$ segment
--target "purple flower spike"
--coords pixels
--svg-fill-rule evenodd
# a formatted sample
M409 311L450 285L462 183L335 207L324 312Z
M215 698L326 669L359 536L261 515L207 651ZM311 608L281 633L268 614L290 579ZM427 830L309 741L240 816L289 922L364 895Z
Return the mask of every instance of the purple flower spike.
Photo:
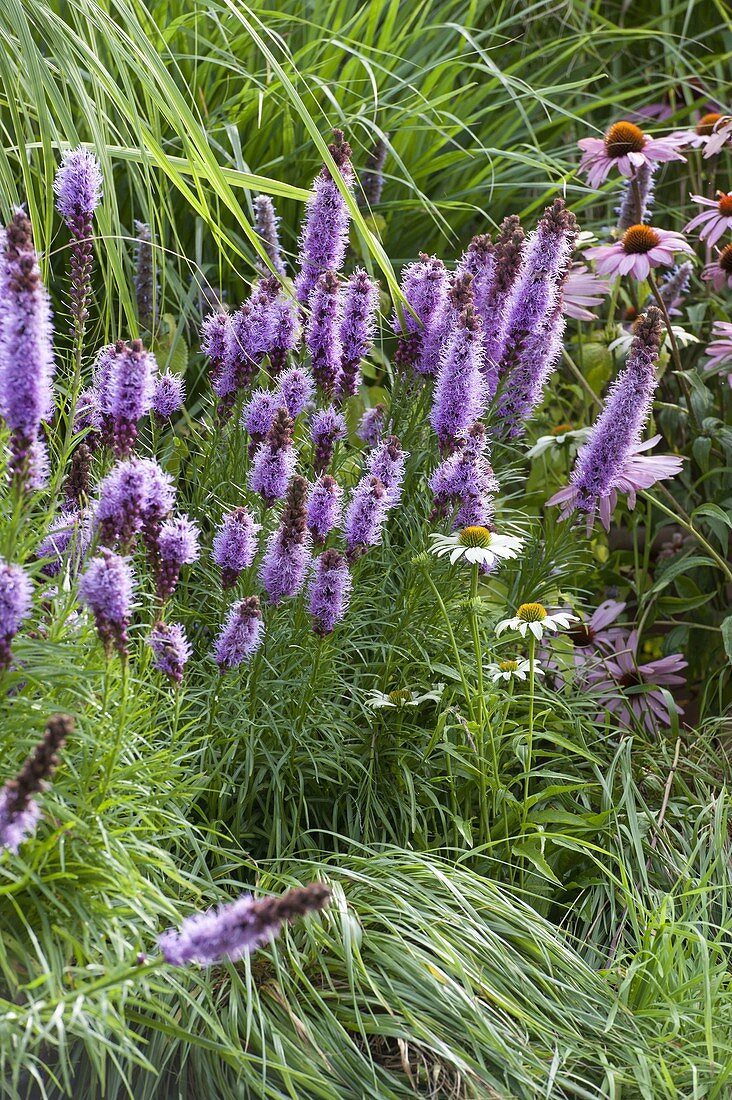
M224 312L215 312L208 315L203 322L200 337L201 350L209 359L211 364L210 381L215 392L219 397L223 397L227 391L226 387L232 382L227 368L229 343L231 336L231 314Z
M145 527L152 540L156 539L160 521L173 509L174 497L171 478L151 459L134 459L127 462L118 463L101 483L94 518L103 544L112 545L118 542L124 546L130 545L135 536Z
M476 309L483 323L484 370L490 398L494 395L498 384L498 368L504 349L508 301L519 271L524 243L524 234L517 216L511 215L502 222L494 250L494 275L490 285L486 285L476 301Z
M171 372L167 372L158 378L153 391L152 402L152 408L156 416L162 420L168 419L176 412L182 408L185 400L185 380L179 375Z
M15 854L24 840L34 833L41 815L35 796L43 791L59 763L58 755L74 727L73 719L66 715L55 715L48 720L43 737L26 761L17 776L6 783L0 792L0 848L7 848Z
M131 453L137 438L139 420L149 412L152 406L157 365L153 356L144 349L141 341L133 340L129 346L125 345L114 357L110 364L108 408L112 421L112 444L117 457L125 457Z
M272 200L269 196L261 195L256 197L253 202L255 217L254 224L255 230L262 244L274 271L283 279L286 274L286 268L282 256L278 230L279 220ZM270 269L262 260L257 259L257 268L265 277L270 275Z
M394 358L394 365L403 369L410 368L420 372L424 333L434 318L439 317L446 303L449 284L447 272L442 261L422 253L419 262L407 265L402 274L401 289L417 319L407 308L403 309L403 323L396 315L392 321L393 329L400 337Z
M368 547L381 543L383 525L388 511L388 497L386 487L378 478L366 475L359 482L353 492L345 516L345 533L347 545L347 557L352 561L367 551Z
M191 962L211 965L226 959L236 960L260 947L274 937L285 923L322 909L327 905L330 895L328 887L319 883L313 883L308 886L289 890L279 897L270 897L257 900L247 895L218 908L186 918L179 932L169 930L159 937L159 944L163 957L168 964L181 967Z
M346 438L347 428L344 417L331 405L324 409L318 410L314 413L311 424L311 436L314 446L314 458L313 463L316 473L322 472L330 463L333 457L335 442Z
M313 628L316 634L324 636L333 631L334 627L344 616L346 612L352 587L352 582L348 564L343 556L335 549L327 549L317 559L309 591L309 612L313 619Z
M371 453L368 458L367 469L369 474L383 483L386 491L386 504L388 508L393 508L398 504L401 498L406 459L409 455L403 451L399 439L393 435L383 440Z
M255 523L245 507L239 507L225 515L213 542L213 560L222 570L222 586L226 589L234 585L242 571L250 567L257 552L257 534L262 526Z
M73 429L75 434L87 431L90 435L89 442L95 443L97 434L102 430L102 415L100 407L100 396L95 387L88 387L79 393L75 409Z
M37 259L33 244L30 220L18 209L6 231L0 278L0 410L11 432L11 470L24 482L27 477L31 448L37 437L43 420L50 415L52 408L52 382L54 371L51 312L48 294L41 281Z
M73 577L78 573L84 556L91 542L91 532L89 522L75 509L68 509L60 513L52 523L48 533L38 546L35 557L40 560L47 558L51 559L43 567L42 571L45 576L52 577L59 574L63 561L67 557L69 572Z
M471 287L473 295L474 306L478 315L482 318L490 302L495 280L495 250L489 236L485 234L474 236L458 264L457 274L469 274L472 280Z
M156 588L159 598L163 601L169 598L175 590L179 579L181 567L185 564L191 564L198 560L200 553L199 541L200 529L188 516L184 515L167 520L162 524L157 540L154 561L156 576Z
M257 448L266 438L271 429L278 411L282 408L282 402L278 393L261 389L257 389L242 410L241 424L250 437L249 448L250 456L254 454Z
M342 513L342 500L343 490L331 475L325 474L316 481L309 494L307 505L307 526L315 543L321 545L325 542L330 531L340 524Z
M259 601L255 595L235 602L221 631L214 643L214 657L222 672L236 667L249 659L262 643L264 626Z
M327 272L319 278L310 298L310 314L306 335L306 343L311 356L313 377L324 394L331 396L335 393L341 369L342 349L340 330L341 320L340 285L337 275L333 272Z
M11 644L23 621L28 615L31 608L33 587L30 579L19 565L9 564L0 557L0 670L8 668L11 662Z
M308 203L305 221L300 243L299 265L300 270L295 280L296 297L302 305L308 305L311 293L320 277L327 271L337 272L342 267L348 244L350 216L346 202L328 168L324 165L313 186L314 192ZM340 130L333 130L334 141L329 150L343 181L350 190L353 185L354 178L350 161L351 149Z
M640 165L632 177L625 182L622 201L616 211L618 215L618 223L617 227L621 234L633 226L646 223L649 218L653 204L654 178L653 179L654 166L647 162Z
M490 464L485 429L481 423L475 423L464 437L457 441L456 448L436 469L429 482L435 500L432 518L437 519L457 510L453 518L453 527L481 526L490 528L493 515L493 498L498 489L498 483Z
M460 309L459 318L445 343L434 393L430 421L437 435L441 447L449 447L484 413L487 395L481 370L483 349L481 324L472 304L469 283L457 280L450 293L454 307Z
M155 308L157 292L153 261L152 240L150 226L136 219L135 226L137 240L134 284L138 319L142 327L152 331L155 325Z
M281 289L270 308L269 358L270 362L270 373L273 378L277 377L285 367L289 353L298 348L302 334L296 303L288 293Z
M261 579L271 604L278 605L284 598L296 595L302 589L310 562L310 539L307 527L306 503L308 491L308 484L305 478L298 475L293 478L288 490L280 526L269 539L261 570Z
M256 452L249 474L248 484L252 491L260 493L266 503L270 504L284 496L297 463L297 455L293 446L293 425L285 410L280 409L264 442L260 444Z
M375 328L375 316L379 298L378 284L371 280L364 270L358 268L350 277L345 292L340 336L342 348L341 369L338 380L338 397L341 402L357 393L360 381L360 363L369 353L373 344Z
M128 559L119 556L103 547L99 554L90 561L79 583L79 599L93 614L98 633L108 658L115 648L124 661L127 656L128 630L131 611L134 582Z
M147 641L155 656L154 667L169 677L172 682L177 683L181 682L185 665L191 656L192 650L185 633L183 626L179 623L167 624L163 622L158 622L153 627Z
M385 422L385 407L381 402L365 410L359 424L355 435L370 447L376 446L382 436Z
M383 170L385 165L388 148L386 140L378 137L373 148L368 156L365 169L360 176L361 192L358 197L359 207L366 209L373 209L380 202L384 183Z
M285 407L289 416L294 420L305 410L312 399L315 387L313 379L309 372L299 367L291 367L279 376L277 393L278 393L280 405Z
M103 179L98 160L93 154L81 148L64 153L54 184L57 200L56 205L72 236L70 261L71 279L71 311L76 342L81 343L88 314L88 302L91 290L90 280L93 258L93 215L101 200Z

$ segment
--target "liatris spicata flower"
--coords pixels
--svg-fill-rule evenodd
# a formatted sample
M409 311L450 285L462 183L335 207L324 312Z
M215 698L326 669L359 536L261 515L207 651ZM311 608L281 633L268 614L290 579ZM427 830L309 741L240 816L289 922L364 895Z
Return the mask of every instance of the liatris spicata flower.
M286 365L288 354L297 348L301 340L302 332L295 302L288 293L281 289L271 304L269 311L269 353L270 374L273 378L277 377Z
M310 539L307 527L306 503L308 492L308 483L304 477L297 475L292 480L288 489L286 502L283 511L280 526L270 537L262 564L260 576L270 602L276 606L284 598L296 595L302 588L310 561Z
M348 563L336 549L327 549L317 558L309 590L309 612L313 619L313 628L316 634L324 636L333 630L337 622L343 618L347 609L352 586Z
M250 297L232 316L228 342L227 373L232 381L227 383L227 396L240 389L245 390L251 385L269 348L269 323L268 312L270 300L266 292L257 287Z
M166 675L175 683L180 683L183 676L184 667L191 655L192 650L185 633L184 627L179 623L166 624L160 620L153 627L147 641L155 656L154 667Z
M90 282L93 256L93 215L101 200L103 179L99 163L94 154L81 148L65 152L54 182L54 190L57 196L56 205L72 236L70 261L71 279L71 312L77 348L81 346L86 321L88 316L88 302L91 290Z
M42 738L26 761L16 777L6 782L0 793L0 848L6 848L15 854L24 840L34 833L41 816L35 796L43 791L59 763L59 753L75 727L71 716L59 714L48 719Z
M624 186L623 196L620 205L616 211L618 215L617 229L623 233L632 226L646 223L649 217L653 202L654 181L653 166L647 163L642 165L632 177L628 179Z
M31 447L37 438L42 421L50 415L52 408L52 383L54 368L51 313L48 294L41 281L37 258L33 245L30 221L21 210L17 210L6 231L0 275L0 410L11 432L11 469L23 483L27 478Z
M280 406L284 407L293 421L303 412L312 399L315 387L312 377L309 372L299 367L293 366L279 375L277 391Z
M378 478L366 474L355 487L346 511L344 527L347 546L347 557L353 561L370 547L380 543L382 536L382 529L388 510L388 497L386 487Z
M250 437L249 446L250 457L254 454L257 448L266 438L271 429L278 411L282 408L282 402L279 393L258 388L252 395L242 410L241 424Z
M172 480L153 459L135 459L118 463L103 480L99 488L99 497L95 510L95 523L99 526L100 538L103 543L128 545L139 531L147 526L152 540L156 538L159 523L172 511L174 500Z
M388 135L383 138L379 136L367 158L366 167L360 178L361 189L357 197L358 205L363 209L372 209L380 203L384 181L383 173L388 149L387 141Z
M0 557L0 670L8 668L11 662L11 644L23 621L28 615L31 608L33 587L30 580L20 565L10 564Z
M464 437L458 440L455 450L439 464L428 483L434 495L433 519L447 514L451 510L458 510L453 519L453 526L461 528L475 526L490 527L493 515L493 498L498 489L498 483L490 463L488 445L484 426L476 422Z
M201 328L200 339L201 350L209 358L211 365L209 378L215 393L220 397L225 396L228 391L228 387L236 388L230 373L227 368L229 345L231 337L231 315L226 312L213 312L206 317Z
M166 520L162 525L156 541L155 567L157 595L164 601L172 595L178 583L181 567L185 564L191 564L198 560L200 554L199 539L200 529L186 514Z
M715 291L719 292L726 286L732 288L732 244L727 244L722 250L717 249L717 258L712 262L705 265L702 271L702 279L711 283Z
M710 248L714 246L723 235L732 228L732 192L717 191L715 199L710 199L700 195L691 195L692 200L703 207L707 208L693 218L684 228L683 232L687 233L698 228L699 240L706 241Z
M335 443L347 437L347 427L344 417L331 405L325 408L317 410L313 415L310 428L311 437L314 447L314 454L313 465L316 473L322 472L330 463L333 457Z
M490 307L495 281L495 250L490 238L487 234L474 236L462 257L457 268L457 275L470 274L474 308L481 319Z
M492 282L478 298L476 309L483 323L484 370L489 396L494 396L498 382L498 366L504 350L508 303L520 268L525 238L518 216L510 215L502 222L494 249L494 272Z
M590 187L599 188L614 167L622 176L633 177L644 164L652 168L656 164L676 160L682 161L686 159L678 150L682 142L678 136L674 135L654 139L649 137L634 123L622 120L611 125L603 139L583 138L577 143L583 151L579 169L586 172Z
M139 420L149 412L152 406L157 365L153 356L144 349L141 341L133 340L130 345L124 345L110 363L108 410L112 420L112 445L117 457L122 458L130 454L137 438Z
M560 198L545 212L526 246L524 258L508 304L504 349L499 366L499 378L507 380L498 399L497 409L504 433L514 438L520 436L524 430L524 421L541 399L544 387L559 355L564 325L561 309L562 288L570 269L570 261L576 235L576 220Z
M254 460L250 469L248 482L250 490L260 493L267 504L283 497L296 466L297 456L293 446L293 423L285 410L280 409L276 414L271 428L264 442L260 444L254 456Z
M160 420L168 419L176 412L182 408L185 400L185 382L182 376L169 371L159 377L155 383L152 398L152 410Z
M693 266L690 261L685 261L666 274L658 288L659 294L670 316L680 312L679 307L683 299L688 292ZM652 298L647 304L652 304Z
M358 268L349 278L344 298L340 337L342 349L341 369L338 378L338 397L341 402L357 393L360 379L360 361L367 356L373 344L375 325L375 314L379 298L378 284L371 280L364 270Z
M286 274L286 268L282 256L278 230L279 221L273 201L269 196L260 195L254 198L253 203L255 217L254 226L256 232L273 269L280 277L284 278ZM257 269L265 276L270 275L270 268L259 257L256 262Z
M64 557L68 555L68 566L70 574L74 576L78 573L84 556L91 542L91 534L90 525L87 518L74 509L65 509L53 520L47 534L38 546L36 556L38 560L49 559L41 570L46 577L52 577L59 574Z
M441 447L450 447L471 424L480 417L485 409L487 394L481 371L482 361L482 335L481 324L469 298L469 288L464 289L468 297L446 342L442 356L434 392L430 421L437 435ZM463 302L463 287L455 287L451 292L456 303Z
M85 443L81 443L75 449L72 455L70 470L64 486L65 500L76 508L87 504L89 494L91 477L91 469L93 457L93 450Z
M597 508L604 526L609 529L611 515L616 505L618 492L626 493L632 509L637 490L648 488L658 480L672 476L680 469L681 459L672 456L650 457L639 455L658 440L658 436L644 444L640 442L641 434L649 416L657 382L654 365L658 355L663 330L660 311L652 306L636 323L632 345L626 364L611 387L602 412L593 426L586 442L578 453L569 486L553 496L548 504L562 504L562 519L576 509L587 514L590 528Z
M312 292L310 300L310 313L306 333L306 343L311 356L313 377L324 394L331 396L335 391L339 380L342 356L340 285L337 275L330 270L319 278Z
M98 633L108 658L115 648L124 661L127 656L128 630L131 612L134 581L128 559L119 556L106 548L102 548L99 554L90 561L79 583L79 599L93 614Z
M259 600L255 595L238 601L231 607L225 623L214 643L214 657L221 671L235 668L250 658L259 647L263 639L263 623Z
M647 225L638 224L627 229L620 241L613 244L594 247L586 250L586 257L595 260L598 273L616 278L626 274L639 281L647 279L651 269L660 266L671 266L674 262L674 255L679 252L691 253L694 249L678 232L666 231Z
M378 402L375 406L365 409L356 431L356 436L370 447L375 446L379 441L383 432L385 421L385 406Z
M654 734L660 727L667 728L671 723L671 713L683 714L682 708L668 698L668 692L659 689L682 685L685 681L680 673L688 664L680 652L650 662L638 663L638 632L633 630L626 640L616 639L613 654L604 656L601 662L589 668L586 673L590 691L598 696L602 707L624 726L632 729L637 722L643 724L649 733ZM646 687L645 691L631 691L626 694L623 689ZM598 720L603 721L600 713Z
M388 508L393 508L398 504L401 498L402 486L407 455L402 449L400 441L394 434L383 440L373 449L368 458L367 467L368 473L383 483L386 491L386 503Z
M28 451L26 479L26 488L34 492L48 487L50 475L50 459L47 444L44 437L40 436L32 442Z
M250 567L257 552L257 534L262 527L255 523L245 507L238 507L224 516L222 523L214 539L213 548L213 560L222 570L222 585L225 589L234 585L242 571Z
M331 475L325 474L316 481L309 494L307 505L307 526L315 543L321 545L325 542L329 533L340 524L342 512L342 500L343 490Z
M597 318L590 307L598 306L610 290L609 284L589 270L587 265L580 263L572 263L566 282L563 289L561 309L564 315L575 319L589 321Z
M395 315L391 326L400 338L394 358L394 365L402 369L411 368L420 371L424 333L434 318L439 315L446 301L449 285L447 272L441 260L421 253L419 262L407 265L402 273L401 288L404 296L416 317L407 309L403 310L402 319Z
M296 297L301 304L307 305L312 291L320 278L326 271L337 272L342 266L348 243L350 216L346 202L328 168L325 164L313 184L314 193L308 203L305 221L301 238L299 260L300 270L295 280ZM350 191L353 185L353 173L350 161L351 149L340 130L333 130L334 141L328 148L343 182Z
M73 430L76 435L86 431L90 438L90 441L96 445L98 433L103 429L103 416L100 406L100 396L95 387L89 387L84 389L79 393L74 412Z
M175 966L183 966L191 962L212 965L226 959L236 960L260 947L274 937L285 923L322 909L329 903L330 889L321 883L313 883L308 886L289 890L279 897L270 897L257 900L246 894L235 901L185 919L179 932L169 930L159 937L159 946L166 962Z
M141 326L149 330L153 329L155 321L155 309L156 289L153 263L152 240L150 226L136 219L135 226L137 240L135 274L134 282L138 319Z

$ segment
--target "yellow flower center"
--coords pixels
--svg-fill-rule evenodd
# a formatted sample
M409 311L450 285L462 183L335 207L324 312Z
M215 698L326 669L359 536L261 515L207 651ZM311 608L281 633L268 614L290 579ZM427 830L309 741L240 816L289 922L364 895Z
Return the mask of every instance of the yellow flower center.
M411 692L407 689L396 689L388 694L388 701L395 704L402 704L411 701Z
M646 145L646 137L643 131L633 123L626 121L619 121L610 127L605 136L605 145L608 156L612 158L620 158L631 152L641 152Z
M491 541L491 533L487 528L480 526L469 526L460 531L458 538L459 543L464 546L474 548L474 547L487 548Z
M718 200L718 205L719 213L723 216L728 217L732 216L732 192L726 193L719 191L717 192Z
M643 225L636 225L630 227L625 233L622 239L622 243L623 249L626 254L643 254L649 252L660 243L660 238L657 232L649 226Z
M566 424L561 424L552 429L550 433L553 436L558 436L566 433L572 430L572 425L565 423Z
M696 126L695 131L697 135L703 136L707 136L711 135L717 122L721 119L722 114L713 112L704 115Z
M501 672L512 672L518 670L518 661L514 660L506 660L499 663L498 667Z
M525 603L518 608L517 615L520 620L527 622L540 622L546 618L547 612L543 605L539 603Z

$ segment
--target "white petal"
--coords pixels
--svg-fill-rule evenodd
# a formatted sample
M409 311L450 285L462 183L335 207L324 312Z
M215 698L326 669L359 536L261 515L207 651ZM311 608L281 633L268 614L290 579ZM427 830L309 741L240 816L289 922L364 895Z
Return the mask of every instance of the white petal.
M528 624L528 625L536 639L541 640L542 635L543 631L541 622L532 622Z

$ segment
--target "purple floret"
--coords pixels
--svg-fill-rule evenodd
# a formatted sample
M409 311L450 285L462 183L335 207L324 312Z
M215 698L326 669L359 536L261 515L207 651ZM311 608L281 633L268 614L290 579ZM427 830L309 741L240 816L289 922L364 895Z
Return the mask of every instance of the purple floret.
M297 463L297 455L293 446L293 424L285 411L280 408L265 441L257 448L249 474L248 484L250 489L261 494L266 503L270 504L284 496Z
M286 269L282 256L278 230L279 221L273 201L269 196L259 195L254 198L253 203L255 216L254 225L256 231L274 271L280 276L284 278L286 274ZM269 267L259 258L256 266L265 277L271 273Z
M10 564L0 557L0 670L9 667L11 660L11 644L23 621L31 610L33 587L30 579L20 565Z
M299 264L300 270L295 280L295 290L298 301L304 305L308 305L312 291L320 277L327 271L337 272L342 267L348 244L350 216L347 204L328 168L324 165L313 185L313 194L308 203L300 244ZM354 178L350 161L351 149L340 130L333 130L334 143L329 146L329 150L343 181L350 190L353 186Z
M300 475L293 478L288 490L279 528L270 537L263 560L260 575L271 604L279 604L283 598L294 596L302 588L311 559L310 545L311 541L307 526L306 502L308 493L308 482Z
M245 507L239 507L225 515L213 542L213 559L222 571L222 584L224 588L232 587L243 570L251 566L257 551L257 534L262 526L255 523Z
M291 367L279 376L277 393L279 397L280 404L286 408L288 414L293 420L304 411L312 399L315 388L313 378L309 372L299 367Z
M309 611L313 619L313 628L316 633L323 636L331 632L338 621L344 617L348 604L352 587L352 582L347 561L336 549L327 549L319 557L316 562L309 590Z
M226 621L214 644L214 657L222 672L236 667L250 658L262 643L264 626L259 601L255 595L236 602L231 608Z
M170 518L163 523L157 537L154 558L157 594L163 600L169 598L175 590L180 574L181 567L185 564L191 564L197 561L200 553L199 541L200 531L197 525L186 515Z
M369 456L367 466L368 473L379 480L383 484L386 491L386 506L391 509L400 502L407 454L403 451L398 437L393 435L386 438L374 448Z
M347 426L344 418L332 404L325 408L317 410L313 415L311 423L311 437L314 447L314 456L313 463L316 473L322 472L330 463L333 457L335 443L347 437Z
M127 655L127 632L131 613L134 582L129 560L119 556L103 547L99 554L90 561L79 583L79 599L93 614L98 633L108 657L114 647L124 659Z
M185 382L182 376L169 372L160 376L155 384L152 399L152 408L157 417L161 419L168 419L183 407L185 399Z
M383 525L388 511L388 494L385 486L379 479L367 474L359 482L353 492L346 511L344 527L347 545L347 555L349 560L353 560L381 541Z
M325 474L316 481L309 494L307 504L307 525L315 544L323 544L330 532L340 524L342 516L342 502L343 490L331 475Z
M184 627L179 623L170 623L158 622L153 627L147 641L155 656L154 667L169 677L174 683L178 683L182 680L184 667L191 655L192 650L185 633Z
M133 340L130 345L123 345L110 362L107 408L112 421L112 443L117 457L126 457L133 449L138 433L138 423L152 408L157 366L154 357L144 349L141 341Z
M360 361L367 356L373 344L375 328L375 316L379 298L378 285L361 269L357 269L349 278L344 297L340 336L342 349L341 369L338 378L338 398L342 401L354 395L358 390L360 379Z
M311 356L312 374L318 386L324 394L330 397L335 393L338 383L341 369L342 351L340 330L341 320L340 285L337 275L329 271L319 278L310 298L310 313L306 334L306 343Z

